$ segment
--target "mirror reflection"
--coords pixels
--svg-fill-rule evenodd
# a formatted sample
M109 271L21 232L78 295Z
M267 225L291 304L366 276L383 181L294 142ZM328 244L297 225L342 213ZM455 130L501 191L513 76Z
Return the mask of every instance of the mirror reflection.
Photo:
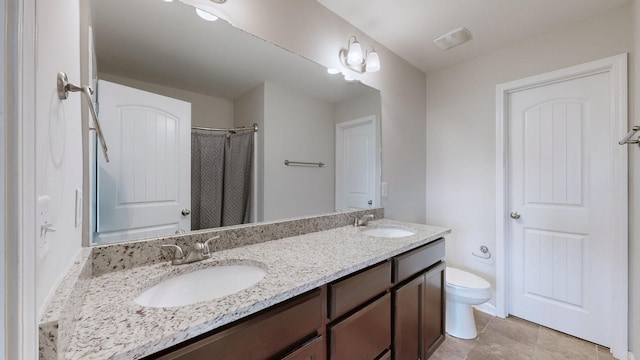
M330 75L324 67L238 29L223 21L206 21L197 15L194 7L182 3L153 0L90 0L91 14L89 24L89 72L96 88L99 116L109 149L109 164L96 150L94 138L90 147L94 214L92 245L168 235L202 229L380 206L379 193L380 169L380 96L377 90L356 82L347 82L340 74Z

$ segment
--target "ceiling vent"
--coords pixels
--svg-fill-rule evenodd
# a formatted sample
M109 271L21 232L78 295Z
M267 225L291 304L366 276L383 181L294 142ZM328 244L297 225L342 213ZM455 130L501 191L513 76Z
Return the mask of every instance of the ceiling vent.
M437 47L443 50L447 50L454 47L462 44L472 39L472 34L467 28L461 27L439 37L433 40Z

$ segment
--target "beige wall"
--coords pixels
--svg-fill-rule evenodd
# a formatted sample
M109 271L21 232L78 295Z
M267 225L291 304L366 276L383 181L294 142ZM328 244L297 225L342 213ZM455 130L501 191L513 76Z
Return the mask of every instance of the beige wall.
M427 91L427 223L448 226L454 229L447 243L447 259L451 264L483 275L495 285L495 264L483 263L474 260L470 251L477 251L480 245L486 245L494 252L496 244L495 215L496 210L495 153L496 140L495 113L495 88L497 84L630 51L632 43L632 35L630 6L624 6L589 19L584 20L514 44L426 75Z
M379 121L380 117L380 98L379 94L366 94L357 98L347 100L336 104L336 111L335 122L338 123L349 121L372 115L376 116L376 121Z
M72 92L67 100L62 101L58 99L56 91L56 75L58 71L66 71L71 82L79 84L80 80L79 33L79 4L77 0L63 0L54 2L38 1L36 23L38 30L36 67L36 144L36 172L35 176L36 198L45 195L51 198L49 220L58 231L46 234L50 249L46 255L40 248L37 253L36 286L36 305L40 316L47 299L66 272L81 246L81 228L75 226L75 189L82 189L82 149L80 105L81 94ZM41 239L37 239L38 245L42 244Z
M259 129L254 147L257 151L255 157L257 173L253 177L259 179L264 179L265 171L264 161L265 139L264 123L265 117L265 84L262 83L236 99L234 102L235 126L242 127L248 127L255 123ZM252 221L260 221L264 220L264 181L257 181L256 193L252 194Z
M629 331L630 347L636 358L640 358L640 149L636 146L629 146L629 165L630 177L629 192L631 201L629 206L630 214L630 257L629 261L630 267L630 327ZM630 59L631 88L630 99L630 126L640 125L640 0L635 0L632 5L634 43Z
M270 83L265 83L264 120L264 179L264 220L268 221L299 216L314 215L335 211L335 144L335 107L333 103L313 98L299 92L292 91ZM301 167L284 165L284 160L311 162L325 162L325 167Z
M425 216L425 109L424 102L426 96L424 74L390 51L372 40L348 23L313 0L277 0L267 1L236 0L225 3L224 8L234 25L267 40L326 66L342 69L338 59L338 51L345 46L350 35L356 35L363 46L374 46L381 58L382 69L379 73L358 75L362 82L381 90L382 156L382 181L388 181L389 196L382 201L386 217L407 221L424 222Z

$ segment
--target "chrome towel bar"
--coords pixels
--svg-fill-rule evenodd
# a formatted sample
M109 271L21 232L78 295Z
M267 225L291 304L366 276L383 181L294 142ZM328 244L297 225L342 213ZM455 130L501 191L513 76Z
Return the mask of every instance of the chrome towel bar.
M621 140L619 141L619 145L630 144L640 144L640 136L638 139L634 140L630 140L633 135L637 132L640 131L640 126L633 126L632 130Z
M96 132L100 141L103 155L107 163L109 162L108 149L100 125L91 97L94 91L90 86L86 86L80 87L73 84L69 83L67 74L63 72L59 72L57 75L57 90L59 99L64 100L68 98L68 92L81 92L87 101L94 121Z
M310 166L323 167L325 164L322 162L302 162L285 160L284 163L287 166Z
M196 126L192 126L191 128L192 130L213 131L218 131L231 133L235 133L241 131L247 131L258 132L259 129L258 124L254 123L251 127L247 127L227 128L215 128Z

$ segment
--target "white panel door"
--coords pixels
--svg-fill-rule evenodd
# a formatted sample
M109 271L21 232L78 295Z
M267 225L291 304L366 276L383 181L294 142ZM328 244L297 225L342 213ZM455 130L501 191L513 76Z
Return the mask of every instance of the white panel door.
M336 210L351 210L365 209L375 206L376 174L376 132L375 117L373 116L338 124L336 128Z
M182 214L183 209L190 209L191 107L191 103L100 80L99 86L100 121L109 146L110 163L106 163L102 157L98 155L98 189L97 242L101 243L153 236L173 235L178 229L190 230L190 216Z
M612 289L611 248L610 241L612 229L610 199L613 193L612 172L611 128L610 73L601 73L516 92L509 95L508 121L509 131L509 188L510 233L509 280L509 313L514 315L601 345L611 346Z

